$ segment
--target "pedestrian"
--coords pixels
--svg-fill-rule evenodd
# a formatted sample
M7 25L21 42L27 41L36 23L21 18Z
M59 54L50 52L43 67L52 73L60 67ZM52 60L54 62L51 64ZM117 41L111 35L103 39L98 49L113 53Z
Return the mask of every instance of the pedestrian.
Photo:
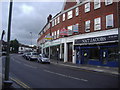
M57 59L57 63L58 63L59 57L59 49L57 47L57 51L56 55Z

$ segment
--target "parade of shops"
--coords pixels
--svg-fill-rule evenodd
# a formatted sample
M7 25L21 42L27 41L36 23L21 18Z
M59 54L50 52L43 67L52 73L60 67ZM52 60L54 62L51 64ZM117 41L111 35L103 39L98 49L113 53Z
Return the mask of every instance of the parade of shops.
M104 0L104 2L98 2L102 0L98 0L97 4L94 2L90 2L90 0L84 0L86 1L78 2L65 2L62 10L52 18L52 15L49 15L47 19L47 23L40 32L39 35L37 42L39 50L39 53L43 53L49 56L49 58L54 59L56 60L59 56L59 60L65 62L70 62L76 64L86 64L104 66L114 67L118 67L118 21L117 17L119 16L118 11L120 10L119 8L120 2L113 2L110 0ZM59 55L57 57L56 53L57 54ZM109 3L106 2L109 1Z

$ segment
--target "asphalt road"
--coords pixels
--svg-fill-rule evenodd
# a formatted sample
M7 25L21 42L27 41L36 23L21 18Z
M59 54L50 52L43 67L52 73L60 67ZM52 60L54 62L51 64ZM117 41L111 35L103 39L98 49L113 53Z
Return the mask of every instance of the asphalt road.
M21 82L25 85L31 88L118 88L118 76L116 75L112 75L101 73L94 72L90 71L82 70L68 67L62 66L55 64L44 64L38 63L35 61L31 61L25 60L22 56L17 54L13 54L12 56L11 54L10 69L10 77L14 78ZM3 59L4 61L4 58Z

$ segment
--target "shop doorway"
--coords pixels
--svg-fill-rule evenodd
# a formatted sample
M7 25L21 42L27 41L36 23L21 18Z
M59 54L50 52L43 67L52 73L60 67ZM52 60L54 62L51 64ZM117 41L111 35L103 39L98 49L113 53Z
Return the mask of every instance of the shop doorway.
M101 61L103 65L107 64L108 60L108 50L107 49L105 50L101 50Z
M72 54L73 49L72 51L72 46L73 44L72 43L68 43L68 62L72 62L72 58L73 52Z
M81 56L82 60L81 58L81 64L87 64L88 63L89 55L89 50L82 50L82 58Z

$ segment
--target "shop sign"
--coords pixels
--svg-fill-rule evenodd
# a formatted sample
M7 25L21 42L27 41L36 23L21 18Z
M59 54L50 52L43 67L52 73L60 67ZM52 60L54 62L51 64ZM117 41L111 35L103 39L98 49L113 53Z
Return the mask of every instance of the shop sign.
M72 35L73 33L73 31L72 30L68 30L67 33L67 35Z
M51 42L51 46L60 44L61 43L60 39L56 40Z
M73 32L78 33L78 24L74 25L73 26Z
M101 42L114 41L118 40L118 35L117 34L115 35L104 36L91 38L79 39L75 40L75 44L83 44L96 43Z
M62 36L68 35L68 30L64 28L60 30L60 35L64 35Z

